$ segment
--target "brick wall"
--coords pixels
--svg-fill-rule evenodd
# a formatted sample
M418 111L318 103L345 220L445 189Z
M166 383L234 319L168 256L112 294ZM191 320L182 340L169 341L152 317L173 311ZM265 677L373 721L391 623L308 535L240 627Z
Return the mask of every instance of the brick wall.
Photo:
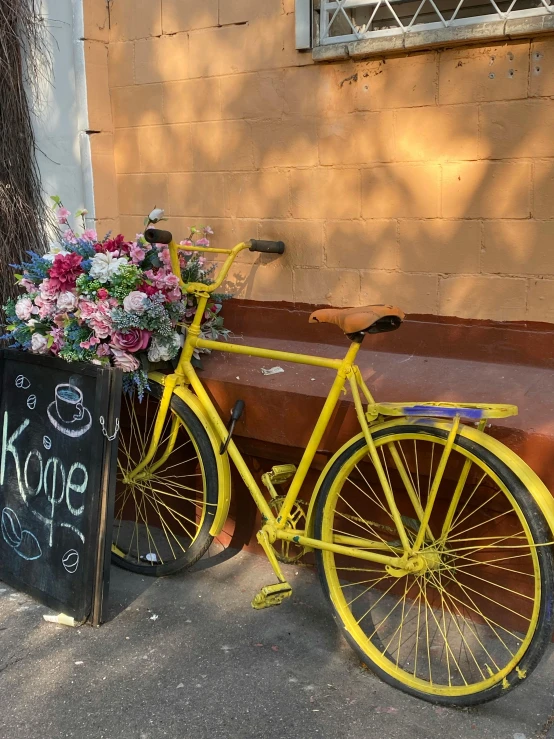
M171 231L183 238L192 224L211 225L215 231L214 246L229 246L246 238L284 238L290 249L283 260L246 254L231 274L231 287L237 295L252 299L352 305L384 301L396 302L409 312L501 320L554 320L554 37L364 61L314 65L310 55L294 51L294 0L113 0L108 24L103 0L87 0L89 103L97 112L99 134L92 134L98 218L130 236L141 230L143 217L155 205L166 208Z

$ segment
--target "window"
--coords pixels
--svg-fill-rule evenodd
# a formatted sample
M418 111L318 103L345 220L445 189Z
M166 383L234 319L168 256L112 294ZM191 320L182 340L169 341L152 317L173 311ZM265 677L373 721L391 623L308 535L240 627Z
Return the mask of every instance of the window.
M456 41L531 35L546 31L554 31L554 0L313 0L313 37L315 58L327 59L349 55L362 56L387 50L422 48Z

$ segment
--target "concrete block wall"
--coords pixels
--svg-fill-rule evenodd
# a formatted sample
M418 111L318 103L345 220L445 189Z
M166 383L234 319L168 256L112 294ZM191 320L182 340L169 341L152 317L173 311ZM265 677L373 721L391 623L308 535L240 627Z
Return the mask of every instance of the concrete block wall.
M192 225L211 225L215 232L214 245L226 247L246 238L284 238L290 249L283 260L247 254L230 275L230 287L238 296L258 300L289 301L344 306L386 301L400 304L407 312L510 321L554 321L554 36L368 60L314 64L311 55L294 50L294 0L112 0L106 25L103 0L88 0L92 59L105 58L107 66L91 62L89 76L103 75L94 96L102 139L96 154L101 173L94 185L105 210L100 216L130 237L141 230L143 217L154 205L165 207L171 231L183 238ZM108 76L109 95L99 91ZM113 151L113 167L108 164L110 146Z

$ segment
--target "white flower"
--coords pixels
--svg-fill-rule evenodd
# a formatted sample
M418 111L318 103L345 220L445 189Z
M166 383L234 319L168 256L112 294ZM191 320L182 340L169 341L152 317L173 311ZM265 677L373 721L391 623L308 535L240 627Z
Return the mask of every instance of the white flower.
M18 318L23 321L27 321L31 316L33 305L32 301L28 297L23 297L18 300L15 307L15 312Z
M51 243L50 246L49 252L43 255L43 259L53 262L54 258L59 254L64 255L68 255L70 252L66 250L60 245L55 243Z
M153 362L168 361L175 357L182 345L184 337L177 332L173 332L172 336L165 340L165 338L162 344L157 337L153 337L148 353L148 357L149 361Z
M126 296L123 302L123 306L125 311L129 313L133 312L141 314L145 312L145 301L146 297L145 293L138 291L133 291Z
M163 218L165 212L164 210L159 208L156 208L149 214L148 219L151 223L156 223Z
M48 352L48 341L46 337L38 333L33 333L31 341L31 351L40 354L44 354Z
M112 252L97 253L92 260L90 271L90 276L102 283L109 281L119 271L120 267L128 263L128 259L125 257L115 257Z
M57 307L60 311L65 312L70 312L76 309L78 303L78 299L76 295L69 291L61 293L58 297L57 302Z

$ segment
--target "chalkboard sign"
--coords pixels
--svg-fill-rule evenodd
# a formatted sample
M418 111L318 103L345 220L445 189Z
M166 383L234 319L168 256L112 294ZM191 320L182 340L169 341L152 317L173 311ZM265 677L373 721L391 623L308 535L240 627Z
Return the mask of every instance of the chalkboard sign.
M70 364L58 359L4 349L0 353L0 417L1 435L0 478L0 579L40 599L43 603L80 621L90 619L95 623L100 623L102 604L108 588L117 438L110 440L118 417L121 394L121 372L92 364Z

